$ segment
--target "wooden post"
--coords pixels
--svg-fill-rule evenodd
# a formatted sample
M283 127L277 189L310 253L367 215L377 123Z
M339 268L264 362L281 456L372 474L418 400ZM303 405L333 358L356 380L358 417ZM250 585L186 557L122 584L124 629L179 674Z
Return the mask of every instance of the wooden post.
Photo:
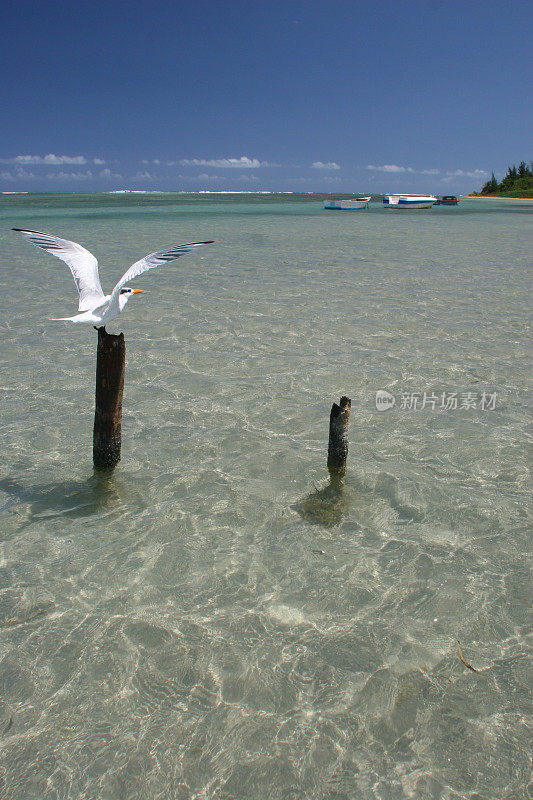
M330 414L329 438L327 467L331 475L338 475L343 476L346 471L346 463L348 451L348 430L351 406L351 399L343 395L340 400L340 404L333 403Z
M108 334L103 326L98 329L97 363L96 372L95 413L93 435L93 459L94 467L98 470L111 470L119 463L121 455L121 434L122 402L124 382L125 362L125 345L123 332L118 335Z

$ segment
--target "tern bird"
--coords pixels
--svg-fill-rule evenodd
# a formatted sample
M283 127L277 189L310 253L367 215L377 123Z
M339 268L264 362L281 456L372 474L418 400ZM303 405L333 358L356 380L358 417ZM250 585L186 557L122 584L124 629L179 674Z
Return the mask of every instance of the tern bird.
M97 259L86 249L77 243L45 233L29 230L13 228L23 234L30 242L62 260L69 266L75 281L79 295L78 314L57 320L91 324L95 327L104 326L119 315L133 294L144 293L142 289L132 289L126 286L129 281L147 271L188 253L194 248L212 242L208 241L177 245L150 254L131 265L115 286L110 295L104 295L99 279Z

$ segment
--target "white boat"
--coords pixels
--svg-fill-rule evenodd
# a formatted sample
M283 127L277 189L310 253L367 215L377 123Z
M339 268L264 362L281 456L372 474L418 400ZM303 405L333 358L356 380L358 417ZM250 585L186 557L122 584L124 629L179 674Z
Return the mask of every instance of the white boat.
M410 208L415 209L426 209L437 203L438 199L437 197L432 195L426 196L410 194L390 194L383 197L383 207L389 208L404 209Z
M328 201L324 203L324 208L327 210L359 210L367 207L371 199L371 196L359 196L353 199L341 199Z

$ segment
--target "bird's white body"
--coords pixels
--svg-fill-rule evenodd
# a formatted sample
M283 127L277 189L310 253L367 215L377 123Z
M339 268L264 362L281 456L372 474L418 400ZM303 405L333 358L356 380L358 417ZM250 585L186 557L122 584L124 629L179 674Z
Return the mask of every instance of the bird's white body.
M104 326L119 315L133 294L143 293L143 290L128 288L125 284L144 272L167 262L172 261L189 252L196 247L213 242L207 241L174 246L148 255L133 264L124 274L118 282L110 295L104 295L99 278L97 260L90 252L77 243L45 233L23 229L12 229L21 233L32 243L64 261L69 267L74 278L79 294L78 314L71 317L57 318L61 321L89 324L98 327Z
M129 293L118 296L118 301L114 303L112 295L105 296L103 303L89 311L85 311L71 317L61 318L54 318L53 321L69 321L75 323L86 323L97 327L104 326L118 316L124 308L129 299L135 292L134 290Z

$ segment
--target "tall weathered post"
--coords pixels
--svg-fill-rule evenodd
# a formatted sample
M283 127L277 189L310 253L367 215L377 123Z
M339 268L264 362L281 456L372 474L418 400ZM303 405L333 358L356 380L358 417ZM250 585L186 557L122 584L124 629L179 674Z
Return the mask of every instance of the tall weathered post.
M94 428L93 433L93 459L94 467L98 470L111 470L117 465L121 457L121 433L122 403L125 367L125 344L123 332L117 335L109 334L102 325L98 330Z
M348 430L351 406L351 399L345 396L342 396L339 404L333 403L330 414L329 438L327 466L329 471L332 476L344 476L346 469L346 463L348 452Z

